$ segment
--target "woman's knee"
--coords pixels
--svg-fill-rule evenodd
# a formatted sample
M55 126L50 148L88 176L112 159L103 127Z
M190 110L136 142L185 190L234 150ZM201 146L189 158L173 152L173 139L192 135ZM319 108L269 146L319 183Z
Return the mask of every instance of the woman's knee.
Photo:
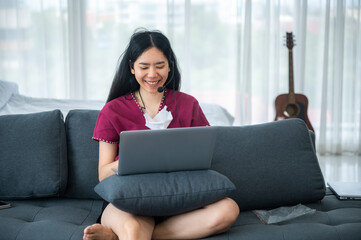
M150 239L152 235L154 228L154 219L146 217L136 216L138 217L130 218L124 223L123 227L128 237L128 239Z
M106 227L111 228L118 236L122 236L128 239L142 239L144 238L139 238L138 234L143 235L151 235L152 231L154 227L154 219L147 217L136 216L118 209L111 204L109 204L103 212L101 220L101 224Z
M141 223L135 218L131 218L126 221L125 220L123 227L125 232L126 231L129 237L136 234L140 232L142 227Z
M233 200L229 198L225 198L216 203L214 207L214 213L211 219L210 223L210 227L216 231L217 232L223 232L228 230L236 220L239 214L239 208L236 202Z

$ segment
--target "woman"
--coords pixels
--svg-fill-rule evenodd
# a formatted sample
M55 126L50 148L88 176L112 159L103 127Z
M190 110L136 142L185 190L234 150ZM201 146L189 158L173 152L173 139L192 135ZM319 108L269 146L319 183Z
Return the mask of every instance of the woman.
M209 124L196 99L189 95L179 92L180 82L180 75L177 65L177 60L170 45L169 41L162 33L155 31L137 31L133 35L127 48L123 54L108 97L107 103L99 114L94 133L93 139L99 141L99 177L100 181L112 175L117 167L117 155L119 132L126 130L132 130L204 126ZM84 229L84 239L166 239L189 239L200 238L227 231L236 219L239 213L238 205L231 199L226 198L197 210L163 219L160 223L151 217L134 215L120 210L110 204L105 208L101 218L101 224L95 224Z

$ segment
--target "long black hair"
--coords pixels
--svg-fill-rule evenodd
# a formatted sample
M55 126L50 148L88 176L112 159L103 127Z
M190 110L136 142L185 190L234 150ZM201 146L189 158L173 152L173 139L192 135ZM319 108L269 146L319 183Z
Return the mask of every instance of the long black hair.
M168 38L159 31L150 31L142 29L139 29L134 32L126 49L121 55L118 67L111 86L107 101L108 102L116 98L139 90L140 86L131 72L130 68L142 53L152 47L155 47L163 52L168 61L170 69L169 76L164 85L167 84L166 88L177 90L179 90L181 78L176 57L172 49ZM174 81L171 85L166 83L170 81Z

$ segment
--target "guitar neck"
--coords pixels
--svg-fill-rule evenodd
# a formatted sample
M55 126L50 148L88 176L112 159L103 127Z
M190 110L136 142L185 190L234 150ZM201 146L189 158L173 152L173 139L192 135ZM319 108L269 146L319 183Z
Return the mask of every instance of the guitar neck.
M292 49L293 48L289 49L289 92L288 99L290 103L296 103L295 97L294 86L294 79L293 62L293 54Z

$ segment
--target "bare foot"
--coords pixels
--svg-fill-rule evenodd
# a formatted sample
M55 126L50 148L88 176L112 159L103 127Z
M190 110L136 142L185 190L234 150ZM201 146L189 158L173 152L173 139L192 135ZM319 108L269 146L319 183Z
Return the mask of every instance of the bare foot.
M83 240L118 240L118 238L113 231L109 228L102 226L104 225L98 224L94 224L84 229L84 233Z

